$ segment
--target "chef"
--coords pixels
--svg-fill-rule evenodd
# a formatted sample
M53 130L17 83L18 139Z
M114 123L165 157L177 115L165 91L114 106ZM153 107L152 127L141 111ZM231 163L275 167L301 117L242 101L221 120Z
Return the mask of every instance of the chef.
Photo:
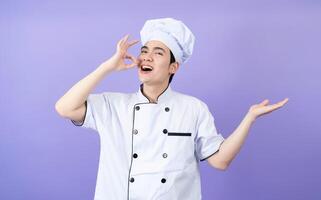
M194 200L201 199L201 185L199 167L199 162L207 160L210 165L220 170L225 170L240 149L251 125L257 117L283 106L288 99L273 105L269 105L267 100L252 106L238 128L226 139L218 132L215 126L213 117L207 105L199 99L173 90L170 85L173 76L177 71L192 55L195 38L190 29L181 21L171 18L161 18L146 21L140 33L142 45L140 55L136 58L127 52L128 48L136 44L137 40L128 42L129 35L127 35L118 42L116 53L108 60L103 63L93 72L73 86L56 104L56 109L59 114L70 119L74 125L94 129L100 135L100 157L95 195L95 200ZM140 83L137 92L131 93L107 92L96 94L90 93L93 89L104 77L113 72L133 68L137 66ZM125 63L125 59L132 60L129 64Z

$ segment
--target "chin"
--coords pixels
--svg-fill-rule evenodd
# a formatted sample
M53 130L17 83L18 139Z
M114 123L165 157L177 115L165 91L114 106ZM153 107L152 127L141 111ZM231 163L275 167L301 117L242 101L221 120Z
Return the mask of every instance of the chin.
M151 82L149 80L145 78L139 77L140 82L142 83L146 83Z

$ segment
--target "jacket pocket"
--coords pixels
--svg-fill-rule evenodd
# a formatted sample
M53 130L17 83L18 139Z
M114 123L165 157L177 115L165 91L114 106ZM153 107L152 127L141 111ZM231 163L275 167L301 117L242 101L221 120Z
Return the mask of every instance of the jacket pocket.
M168 132L168 136L191 136L191 133L185 132Z

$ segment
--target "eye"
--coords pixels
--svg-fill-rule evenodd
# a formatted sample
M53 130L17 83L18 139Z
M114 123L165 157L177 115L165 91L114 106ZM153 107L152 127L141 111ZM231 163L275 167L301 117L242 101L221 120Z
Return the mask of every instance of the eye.
M160 52L156 52L156 54L162 55L164 54Z
M147 53L147 51L146 50L142 50L141 53Z

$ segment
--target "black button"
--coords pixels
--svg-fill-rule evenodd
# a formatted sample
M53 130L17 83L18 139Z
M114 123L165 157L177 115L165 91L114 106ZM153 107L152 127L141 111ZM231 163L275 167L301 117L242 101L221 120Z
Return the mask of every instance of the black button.
M134 158L137 158L138 156L135 152L133 155Z
M134 182L134 178L132 176L130 179L130 182Z
M168 132L167 129L163 129L163 133L166 134Z
M166 107L165 110L167 112L169 112L170 108L169 110L169 107Z
M138 134L138 130L136 129L134 129L133 132L134 134Z
M167 153L163 153L163 158L167 158Z
M163 177L161 180L162 183L165 183L166 181L165 177L164 179Z
M141 108L138 106L136 106L135 109L138 110Z

